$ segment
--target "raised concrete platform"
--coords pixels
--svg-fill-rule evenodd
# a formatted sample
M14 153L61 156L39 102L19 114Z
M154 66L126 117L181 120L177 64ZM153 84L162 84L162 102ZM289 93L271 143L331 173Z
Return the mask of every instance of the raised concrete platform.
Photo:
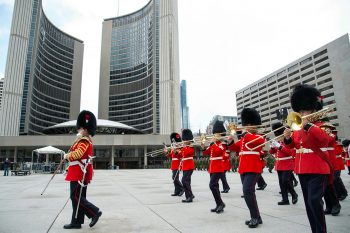
M195 171L192 177L192 187L195 198L193 203L181 203L182 197L170 197L173 190L170 170L159 169L161 170L111 170L107 171L97 170L92 183L88 188L88 199L102 210L103 214L99 221L93 228L89 228L88 224L91 220L87 219L81 230L63 230L63 225L70 222L72 209L70 201L57 219L50 232L97 232L102 233L119 232L123 233L132 232L179 232L194 233L237 232L296 233L311 232L306 214L301 191L298 185L296 189L299 195L299 201L296 205L278 206L277 202L281 200L276 172L271 173L265 172L263 175L268 185L264 191L256 191L258 203L263 220L263 224L256 229L249 229L243 222L249 218L249 212L244 201L241 197L242 189L238 173L230 173L226 175L231 188L230 192L221 195L226 205L225 212L221 214L211 213L210 209L214 207L215 203L208 186L210 177L206 171ZM52 175L34 175L27 176L0 176L0 233L46 232L52 222L67 200L69 193L69 183L64 181L63 175L59 174L53 180L43 196L40 194ZM340 215L335 217L331 216L326 216L328 232L337 233L348 233L350 216L350 197L341 202L342 208ZM342 178L346 187L350 192L350 176L343 170Z

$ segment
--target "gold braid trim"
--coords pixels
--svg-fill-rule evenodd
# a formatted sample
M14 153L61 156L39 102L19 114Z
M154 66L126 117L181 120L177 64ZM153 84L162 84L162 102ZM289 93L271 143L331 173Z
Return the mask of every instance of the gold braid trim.
M77 148L75 150L68 153L68 159L69 161L73 161L78 160L82 158L84 154L87 150L91 142L89 138L87 137L83 137L78 140L77 141L74 145L78 144L77 145Z

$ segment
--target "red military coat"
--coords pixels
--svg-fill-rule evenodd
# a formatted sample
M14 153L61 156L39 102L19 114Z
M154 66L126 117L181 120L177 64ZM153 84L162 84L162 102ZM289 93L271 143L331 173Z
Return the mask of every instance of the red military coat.
M327 151L328 149L328 152L329 158L332 163L334 170L337 165L337 161L336 157L335 148L337 144L336 140L336 136L334 134L330 134L329 137L329 141Z
M331 169L330 168L326 161L325 161L315 152L317 148L321 149L328 158L328 150L329 136L325 131L318 127L323 123L321 122L317 122L313 125L306 131L303 129L296 131L294 131L291 137L291 143L287 144L286 146L291 149L296 148L295 171L296 174L330 174Z
M180 152L178 152L173 149L167 154L167 157L171 159L171 168L169 169L174 170L178 170L180 164L181 156Z
M241 175L242 174L250 172L257 173L262 173L262 163L260 159L260 158L262 154L262 146L252 151L245 146L248 142L253 140L257 138L257 140L249 144L249 148L253 148L262 144L265 142L265 139L260 135L247 132L244 135L239 141L228 146L229 149L234 152L239 152L239 166L238 171Z
M68 181L82 181L83 177L83 168L85 165L90 155L92 158L93 152L93 146L90 137L80 137L80 138L76 140L76 141L71 148L69 153L68 154L68 159L69 163L68 172L65 179ZM85 183L89 183L92 179L93 173L93 167L91 163L91 159L90 162L87 164L85 177L84 180Z
M278 171L287 171L294 170L294 161L295 153L296 155L295 149L291 149L286 147L283 142L280 142L280 148L275 148L277 147L270 148L269 153L274 155L276 159L275 166L275 170Z
M335 167L334 168L335 172L336 171L344 170L345 169L344 162L345 153L343 153L343 146L338 144L336 144L335 147L336 163Z
M208 171L210 173L217 173L224 172L224 164L223 160L226 152L226 146L221 143L220 141L216 141L216 142L211 144L207 149L203 151L203 155L210 156L210 161Z
M350 157L348 151L344 151L343 154L344 152L344 157L346 162L346 166L348 166L349 168L350 164Z
M188 146L188 145L184 147L183 147L180 152L182 161L182 165L181 169L182 171L193 170L195 169L194 158L193 160L194 154L194 147L192 146Z
M232 165L230 159L230 152L228 151L226 151L224 156L223 157L223 161L224 171L230 171L232 167Z

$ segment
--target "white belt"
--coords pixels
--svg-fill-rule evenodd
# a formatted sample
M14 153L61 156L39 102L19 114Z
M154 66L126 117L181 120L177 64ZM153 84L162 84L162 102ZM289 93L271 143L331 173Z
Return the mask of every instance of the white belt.
M340 155L336 155L336 158L342 158L342 156Z
M180 159L177 158L172 158L173 161L178 160Z
M255 151L243 151L238 153L240 154L238 155L260 155L260 153Z
M345 158L345 160L350 160L350 158Z
M286 160L291 159L294 157L290 156L288 157L276 158L277 161Z
M78 160L70 162L69 161L69 166L78 165L82 165L82 166L86 163L87 159L81 159L83 160Z
M210 160L222 160L224 158L222 157L211 157Z
M303 154L307 153L311 153L315 152L310 149L302 148L304 149L298 149L297 148L296 153L305 153ZM328 148L320 148L321 152L322 151L334 150L334 148L330 148L332 147Z
M186 158L181 159L184 161L187 160L193 160L193 157L188 157Z

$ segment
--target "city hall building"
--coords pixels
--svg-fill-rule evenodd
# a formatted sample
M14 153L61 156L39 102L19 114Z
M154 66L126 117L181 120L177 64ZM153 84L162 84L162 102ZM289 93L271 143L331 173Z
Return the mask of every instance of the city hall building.
M287 108L291 112L290 99L290 95L294 87L300 83L312 85L318 89L323 97L324 107L329 107L334 108L334 112L329 115L330 122L337 127L339 139L350 138L350 107L349 103L350 97L350 61L350 47L348 33L335 40L298 59L236 92L236 98L238 119L238 123L241 124L240 114L244 107L254 108L261 114L262 124L267 128L266 132L271 130L271 124L278 121L276 111L282 108Z

